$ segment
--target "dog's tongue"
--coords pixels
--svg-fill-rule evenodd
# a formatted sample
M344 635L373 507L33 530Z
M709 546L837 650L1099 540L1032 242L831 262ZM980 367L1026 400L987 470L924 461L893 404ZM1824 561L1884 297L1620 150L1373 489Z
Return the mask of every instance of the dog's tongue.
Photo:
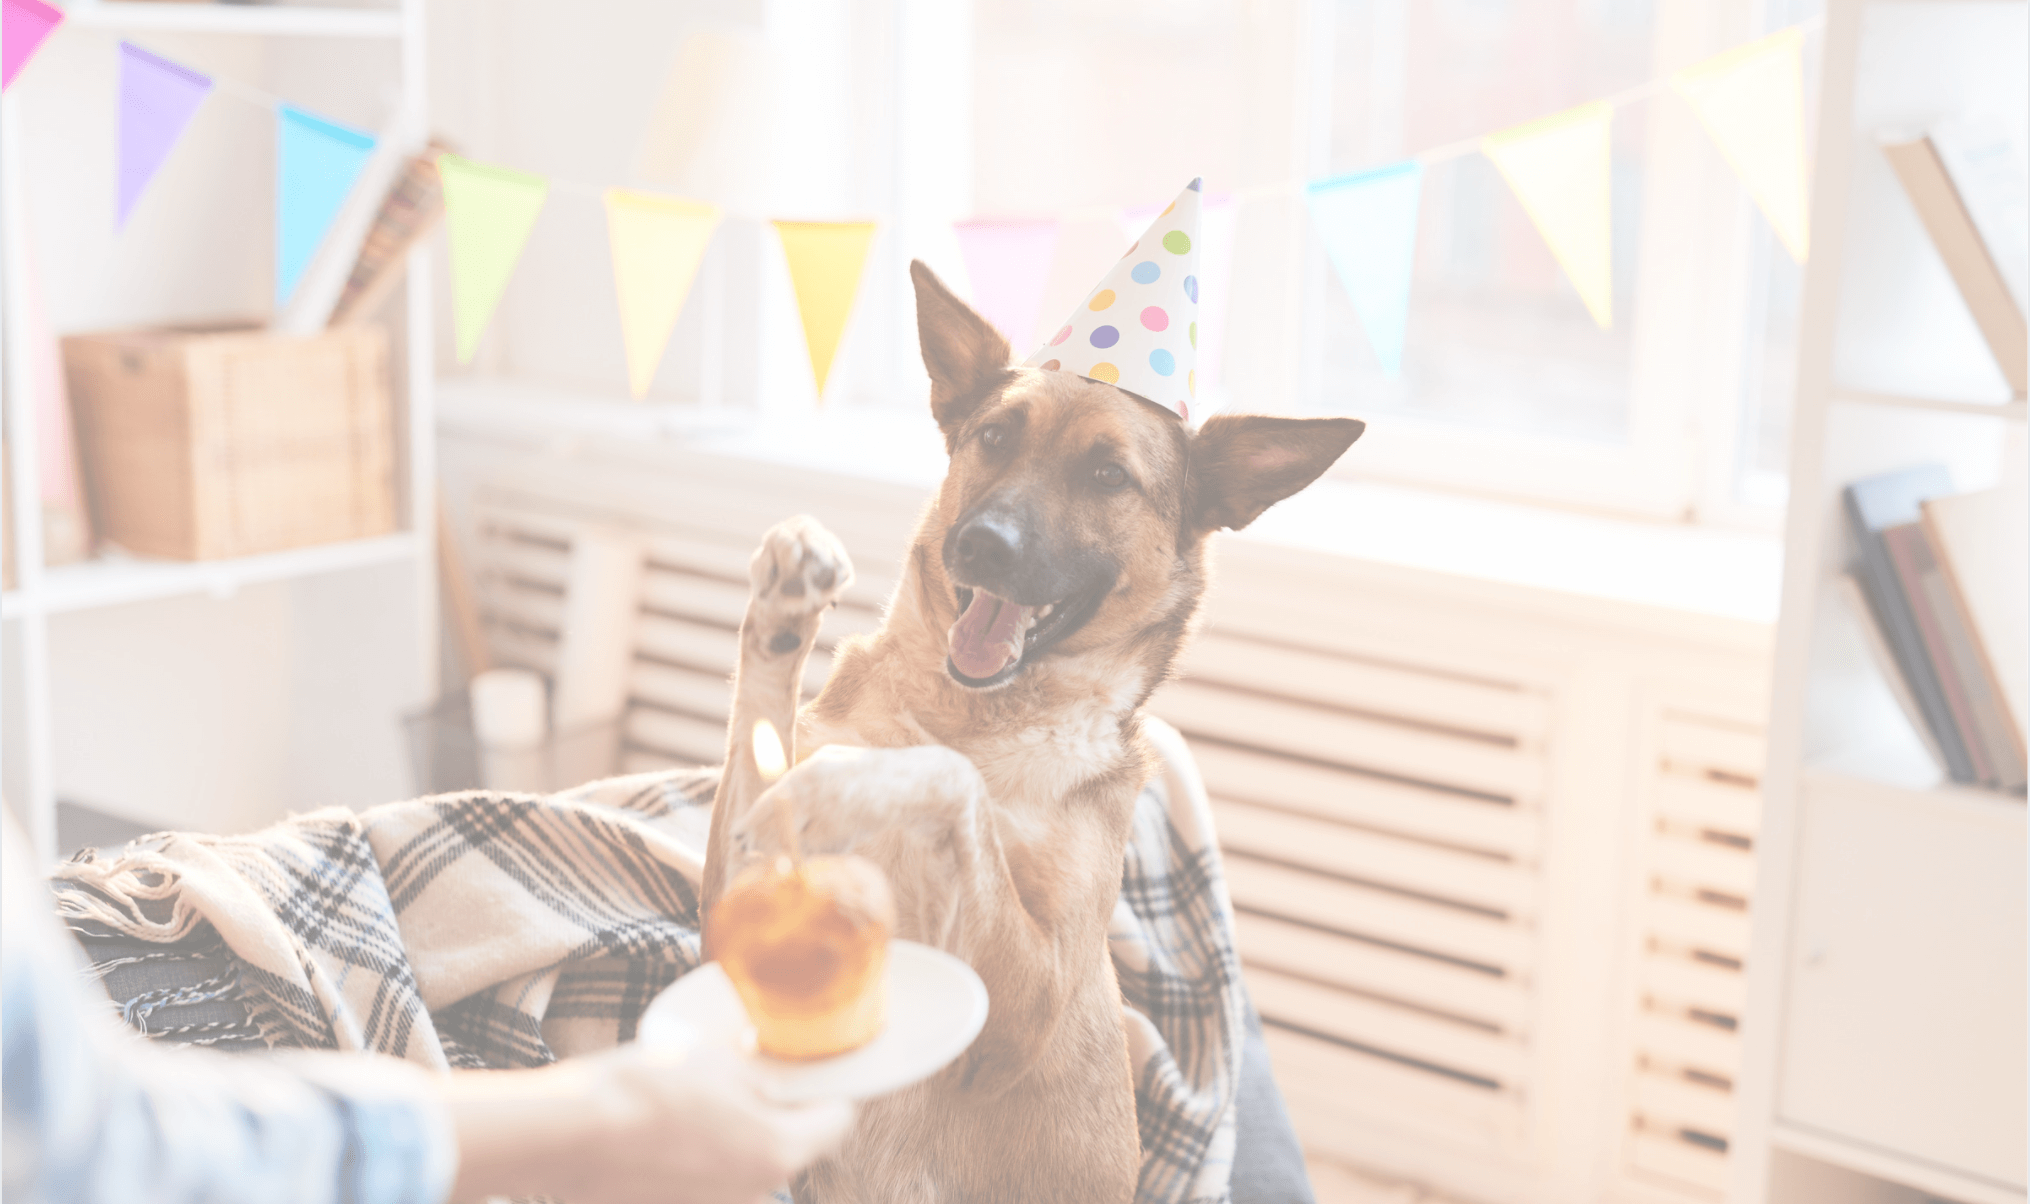
M1026 620L1031 608L1010 602L984 590L975 589L969 606L950 629L948 637L951 661L963 675L976 679L988 678L1001 671L1020 657L1026 632Z

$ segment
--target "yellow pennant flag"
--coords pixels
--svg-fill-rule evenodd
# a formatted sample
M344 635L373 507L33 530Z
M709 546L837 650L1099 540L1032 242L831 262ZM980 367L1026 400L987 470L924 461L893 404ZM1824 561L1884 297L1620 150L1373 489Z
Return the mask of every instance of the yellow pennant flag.
M722 211L706 203L611 187L604 193L614 274L632 396L641 398L649 387Z
M822 398L832 362L853 304L864 261L876 228L873 222L828 223L828 222L773 221L784 250L797 299L819 397Z
M1672 87L1687 100L1794 260L1802 263L1808 254L1808 209L1802 73L1802 28L1791 27L1673 74Z
M437 156L443 191L453 291L458 361L469 363L547 197L547 183L543 178L446 154Z
M1605 330L1612 324L1610 129L1614 108L1606 101L1595 101L1531 123L1486 136L1480 146L1496 165L1539 230L1596 323Z

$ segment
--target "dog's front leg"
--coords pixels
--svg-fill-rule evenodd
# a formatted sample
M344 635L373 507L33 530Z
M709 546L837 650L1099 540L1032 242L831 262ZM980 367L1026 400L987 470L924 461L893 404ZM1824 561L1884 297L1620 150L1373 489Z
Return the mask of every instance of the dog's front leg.
M754 726L763 719L773 725L792 761L796 711L799 705L803 672L824 612L852 582L852 566L842 544L814 519L800 515L769 530L750 562L750 598L741 626L725 763L713 806L700 915L706 914L722 892L729 874L729 831L765 788L752 747Z

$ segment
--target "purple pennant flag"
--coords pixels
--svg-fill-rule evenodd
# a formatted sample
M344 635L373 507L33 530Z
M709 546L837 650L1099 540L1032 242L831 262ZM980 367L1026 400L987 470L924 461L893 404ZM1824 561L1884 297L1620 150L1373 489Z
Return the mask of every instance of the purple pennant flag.
M1015 353L1024 355L1031 346L1058 236L1058 223L1053 220L1005 221L975 220L956 223L954 228L972 285L972 301L976 309L1011 340Z
M0 0L0 90L10 86L20 71L64 18L63 12L40 0Z
M164 161L212 86L212 79L124 42L120 44L117 225L123 228L140 195Z

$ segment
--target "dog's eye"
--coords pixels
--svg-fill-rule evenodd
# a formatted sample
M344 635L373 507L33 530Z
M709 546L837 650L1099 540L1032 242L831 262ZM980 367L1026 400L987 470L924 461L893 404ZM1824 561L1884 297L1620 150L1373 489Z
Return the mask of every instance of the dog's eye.
M1127 474L1120 465L1109 463L1096 468L1094 476L1096 481L1103 489L1116 490L1127 484Z
M978 437L982 445L989 448L997 448L1004 443L1006 435L1005 427L995 424L990 424L981 429Z

